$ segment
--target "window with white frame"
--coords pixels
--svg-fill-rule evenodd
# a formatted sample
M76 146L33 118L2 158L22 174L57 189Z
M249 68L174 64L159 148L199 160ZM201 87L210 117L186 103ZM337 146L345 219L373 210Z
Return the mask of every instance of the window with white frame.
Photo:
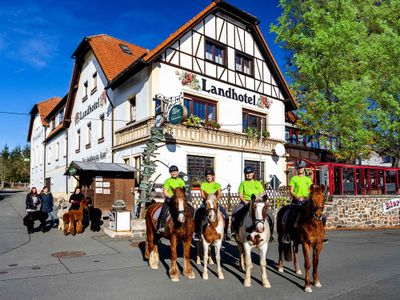
M62 123L64 118L64 110L61 110L59 113L58 117L59 123Z
M128 99L129 106L129 110L128 122L135 122L136 120L136 97L132 97Z
M84 91L84 95L82 100L85 101L88 97L88 81L86 81L83 86L84 89L83 93Z
M80 129L77 130L76 141L76 151L80 151L81 143L81 133Z
M206 60L208 60L217 63L217 64L226 65L227 60L226 55L227 51L225 46L217 42L206 39L205 46L205 52Z
M92 134L92 129L91 122L89 122L88 124L87 122L86 138L86 148L89 148L91 146Z
M97 72L95 72L92 76L92 86L93 86L91 91L91 95L92 94L97 91Z
M50 146L48 149L48 164L51 164L52 156L51 157L52 151L50 150L52 150Z
M253 74L253 59L249 56L245 54L236 52L235 61L235 67L236 71L252 76Z
M67 134L64 138L64 152L63 157L65 158L67 154L67 149L68 151L67 146L68 145L67 142L68 144L67 138Z
M101 114L99 118L99 134L98 143L100 143L104 141L104 114Z
M59 142L56 143L55 156L55 161L58 161L59 159L60 147Z

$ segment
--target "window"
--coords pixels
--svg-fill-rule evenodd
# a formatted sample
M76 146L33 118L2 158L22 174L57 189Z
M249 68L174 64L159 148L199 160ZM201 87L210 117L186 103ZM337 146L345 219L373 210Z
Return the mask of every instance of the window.
M59 142L56 143L55 157L55 161L58 161L59 160L59 156L60 148Z
M251 76L253 75L253 59L250 57L244 54L238 53L236 53L235 60L235 67L236 71L244 73Z
M91 144L92 136L92 131L91 122L90 122L88 123L87 124L87 133L86 148L90 148Z
M55 127L55 119L53 118L50 123L50 130L53 130Z
M123 158L124 165L125 164L130 165L130 159L128 156L127 158Z
M261 114L258 114L254 112L246 110L243 110L242 117L242 121L243 131L246 131L247 128L253 128L260 132L261 128L262 128L265 132L267 128L266 123L266 116Z
M197 116L204 120L212 120L217 121L216 107L216 103L211 101L200 99L202 98L196 98L189 96L185 96L184 100L184 104L188 112L189 117L191 115Z
M91 91L91 94L95 93L97 90L97 72L95 72L92 76L93 87Z
M128 46L123 44L121 44L119 45L121 49L124 53L132 55L132 53Z
M64 110L61 110L58 117L59 123L62 123L64 118Z
M81 144L81 134L80 129L77 130L77 134L76 139L77 137L76 143L77 147L76 148L76 152L77 154L80 150Z
M100 115L99 132L99 136L98 143L100 143L104 141L104 114Z
M141 167L141 155L138 155L133 157L134 163L134 167L136 168L135 175L137 185L138 187L140 183L140 179L141 173L140 174Z
M245 160L244 162L244 166L250 166L255 170L254 175L255 173L255 178L262 182L263 184L265 181L264 166L264 162L261 162L261 179L260 176L260 162L258 161Z
M84 101L88 99L88 81L86 81L83 86L84 88L83 92L84 96L83 95L82 101Z
M64 138L64 153L63 157L65 158L67 155L67 149L68 151L67 147L68 143L67 145L67 134Z
M226 47L216 43L209 40L206 40L205 51L207 61L208 60L217 63L217 64L226 65Z
M136 120L136 97L132 97L128 99L129 107L129 116L128 118L129 122L135 122Z
M51 156L51 147L49 147L48 150L48 164L51 164L52 157Z
M204 174L206 169L209 168L213 168L214 166L214 158L212 157L198 156L191 155L187 155L187 169L188 175L191 181L191 185L194 186L200 185L200 183L205 181L205 177Z

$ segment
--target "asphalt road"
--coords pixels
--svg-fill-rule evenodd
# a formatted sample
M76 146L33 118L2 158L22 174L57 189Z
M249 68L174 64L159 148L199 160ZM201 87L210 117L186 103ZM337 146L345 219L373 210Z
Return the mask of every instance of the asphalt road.
M210 266L209 281L201 280L200 272L202 268L192 263L196 276L192 281L181 276L179 283L172 283L167 276L169 249L165 240L161 245L161 261L159 270L151 270L142 256L143 245L136 247L131 244L133 239L112 239L102 232L95 233L87 231L80 235L65 237L57 228L45 233L37 232L29 236L21 221L24 214L24 194L15 194L0 200L0 299L202 299L400 299L400 230L342 231L333 231L326 233L330 241L321 253L319 271L322 288L313 288L313 294L306 293L302 290L303 278L296 275L291 264L286 263L285 273L281 274L276 272L277 246L276 242L270 243L267 272L272 288L268 289L263 288L260 282L260 273L257 253L253 254L254 265L252 287L246 289L242 284L244 275L238 268L237 250L233 242L225 243L222 255L223 271L226 279L220 280L216 277L215 265ZM85 256L71 258L57 258L50 255L62 251L83 251Z

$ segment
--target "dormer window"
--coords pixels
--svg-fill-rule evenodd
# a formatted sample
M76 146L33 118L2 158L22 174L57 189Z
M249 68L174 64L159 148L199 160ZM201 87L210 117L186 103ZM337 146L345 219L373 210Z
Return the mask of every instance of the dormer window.
M93 82L92 86L93 86L91 91L91 95L97 91L97 72L95 72L92 77L93 78L92 81Z
M84 101L88 99L88 81L86 81L83 86L84 88L84 92L83 90L84 97L83 95L82 101Z
M128 46L123 44L121 44L119 45L123 52L127 54L132 55L132 53Z

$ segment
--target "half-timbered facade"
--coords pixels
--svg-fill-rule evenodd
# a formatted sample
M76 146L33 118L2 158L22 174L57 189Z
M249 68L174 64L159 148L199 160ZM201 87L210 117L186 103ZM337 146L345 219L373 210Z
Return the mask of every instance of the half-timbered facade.
M231 185L235 190L243 178L242 171L245 165L254 165L260 179L266 183L275 174L283 183L285 179L285 161L273 152L276 145L285 143L285 110L289 111L295 108L296 104L282 75L279 70L257 25L259 21L254 17L224 2L215 1L140 60L119 75L110 83L109 96L117 102L115 109L115 119L124 121L115 123L114 162L126 162L138 166L144 143L149 139L150 129L154 125L155 107L154 98L160 95L167 97L180 96L180 103L186 107L188 114L199 119L202 126L195 126L188 121L184 124L167 127L166 143L158 151L157 181L162 182L169 176L166 166L176 164L183 171L190 175L193 183L204 178L204 169L212 166L216 170L217 180L224 186ZM130 109L135 111L134 123L127 118ZM254 138L250 132L263 138Z

